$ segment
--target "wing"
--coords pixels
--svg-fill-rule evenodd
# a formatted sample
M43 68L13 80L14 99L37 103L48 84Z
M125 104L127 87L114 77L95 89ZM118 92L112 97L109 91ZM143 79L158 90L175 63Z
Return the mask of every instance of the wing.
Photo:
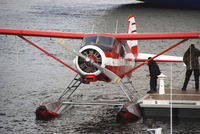
M32 36L47 37L63 38L81 39L86 35L84 33L80 33L64 32L48 31L35 30L31 30L15 29L0 29L0 34L13 35L28 36Z
M183 39L196 38L200 38L200 32L184 32L180 33L181 32L177 33L145 33L129 34L115 34L115 37L120 40L141 40L156 39Z
M94 35L102 35L114 37L117 39L122 40L139 40L156 39L175 39L192 38L200 38L200 32L192 32L174 33L146 33L128 34L95 34L87 33L89 34L84 33L66 32L48 31L36 30L32 30L14 29L1 29L0 27L0 34L13 35L30 36L48 37L63 38L81 39L85 37L85 36Z

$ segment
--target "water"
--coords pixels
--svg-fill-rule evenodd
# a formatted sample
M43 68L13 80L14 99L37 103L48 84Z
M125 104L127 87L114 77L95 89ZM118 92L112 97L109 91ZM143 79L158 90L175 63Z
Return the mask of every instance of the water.
M5 134L14 133L140 133L149 133L145 130L149 127L142 119L136 122L124 123L116 122L116 115L117 107L97 106L76 106L59 118L47 122L35 120L35 110L41 102L57 98L76 74L51 58L47 56L18 38L14 36L5 36L1 35L0 38L0 100L0 132ZM126 1L117 0L105 1L107 0L97 1L87 0L83 2L79 0L59 0L55 1L51 0L17 0L8 0L4 1L0 1L0 28L7 28L66 31L77 32L93 32L103 32L110 33L115 32L116 19L119 23L118 30L119 34L126 32L127 26L126 18L131 14L135 15L138 33L151 32L183 32L200 31L200 21L199 10L178 9L168 8L161 8L130 4L136 1L124 0ZM118 85L111 83L96 82L89 85L82 85L79 90L74 96L74 99L81 100L117 100L123 96ZM73 66L73 57L59 46L57 44L58 39L31 37L27 38L69 64ZM157 40L153 41L139 41L139 51L145 53L157 53L180 41L178 40ZM147 66L144 66L133 73L133 82L136 89L149 89L149 80L145 79L145 75L149 72ZM173 133L199 133L199 122L185 122L174 122L173 127ZM174 88L180 88L183 83L185 68L181 63L174 63L173 70ZM191 40L167 53L169 55L182 56L190 43L195 43L196 47L200 48L200 44L199 40ZM170 63L159 63L161 70L168 78L166 83L169 88L170 84ZM161 126L166 134L170 132L168 121L155 121L153 126ZM67 40L68 44L78 49L81 42L80 40ZM194 88L194 81L192 77L188 88ZM18 64L16 60L16 44L18 48Z

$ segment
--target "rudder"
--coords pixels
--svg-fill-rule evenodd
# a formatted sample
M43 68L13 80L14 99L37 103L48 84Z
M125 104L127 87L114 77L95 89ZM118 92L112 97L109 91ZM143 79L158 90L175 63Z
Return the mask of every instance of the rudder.
M135 19L133 15L130 15L127 20L129 23L128 24L127 33L130 34L136 34L137 33L136 28L136 24ZM137 46L138 42L137 40L131 40L127 41L128 44L131 49L132 52L134 56L137 56L138 54L138 50Z

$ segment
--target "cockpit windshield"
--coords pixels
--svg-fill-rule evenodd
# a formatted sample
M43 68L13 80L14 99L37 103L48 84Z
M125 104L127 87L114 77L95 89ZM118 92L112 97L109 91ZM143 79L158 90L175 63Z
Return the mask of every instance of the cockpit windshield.
M112 51L115 41L115 39L111 37L105 36L88 36L84 38L83 43L84 47L86 45L95 45L99 47L104 51Z
M89 37L85 37L84 40L84 44L82 45L92 45L96 44L97 40L97 36L87 36Z

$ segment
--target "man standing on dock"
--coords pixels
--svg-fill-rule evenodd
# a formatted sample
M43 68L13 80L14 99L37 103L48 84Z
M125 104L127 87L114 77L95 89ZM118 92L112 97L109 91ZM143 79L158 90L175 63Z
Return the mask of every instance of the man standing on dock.
M184 55L183 60L186 65L187 70L186 73L184 84L182 90L182 91L186 91L187 85L189 81L192 74L192 71L194 71L195 85L195 86L196 91L199 91L199 62L198 58L200 55L200 50L199 50L196 48L195 48L194 44L191 44L189 48L187 50Z
M150 76L150 91L146 92L149 93L153 93L157 92L157 81L158 77L157 76L161 74L159 73L161 73L158 65L154 60L150 60L148 63L149 69L149 73L151 73L147 75L147 77ZM147 58L150 59L151 59L151 57Z

